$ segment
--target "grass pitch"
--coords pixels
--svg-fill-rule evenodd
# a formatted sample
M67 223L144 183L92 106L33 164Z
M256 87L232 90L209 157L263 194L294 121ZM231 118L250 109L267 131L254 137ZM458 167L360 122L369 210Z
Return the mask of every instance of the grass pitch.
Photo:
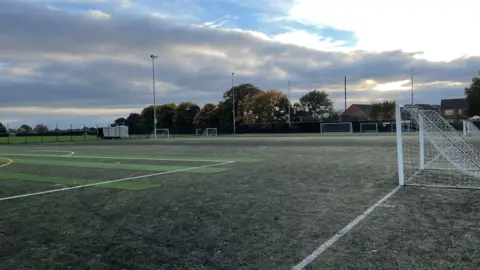
M10 163L0 169L0 259L4 269L290 269L302 260L397 185L395 139L391 136L360 136L244 137L176 138L158 140L90 141L75 144L9 145L0 147L0 166ZM480 238L478 229L480 204L478 191L407 187L402 189L309 264L308 269L415 269L456 267L472 270L479 266ZM60 191L27 197L1 200L13 196L55 190Z

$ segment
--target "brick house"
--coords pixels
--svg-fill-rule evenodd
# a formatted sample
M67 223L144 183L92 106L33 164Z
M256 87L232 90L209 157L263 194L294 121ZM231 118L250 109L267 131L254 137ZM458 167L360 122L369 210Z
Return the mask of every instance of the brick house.
M349 120L372 120L371 118L372 110L372 105L370 104L351 104L347 109L347 110L342 113L342 119L344 119L344 121Z
M456 121L465 119L469 119L468 118L467 110L468 106L465 98L459 98L457 99L445 99L441 100L441 113L442 117L449 121Z

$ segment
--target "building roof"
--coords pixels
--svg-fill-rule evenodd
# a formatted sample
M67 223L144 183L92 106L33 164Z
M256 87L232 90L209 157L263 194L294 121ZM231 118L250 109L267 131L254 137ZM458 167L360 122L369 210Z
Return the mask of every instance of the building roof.
M465 98L460 98L456 99L442 99L441 102L441 108L444 109L464 109L468 107Z
M353 104L350 106L354 106L358 108L364 112L365 114L370 115L373 106L370 104Z

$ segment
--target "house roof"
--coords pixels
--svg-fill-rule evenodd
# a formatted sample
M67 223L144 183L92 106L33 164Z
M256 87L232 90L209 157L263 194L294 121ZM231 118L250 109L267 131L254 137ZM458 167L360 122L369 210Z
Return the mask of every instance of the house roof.
M460 98L456 99L445 99L441 100L441 108L444 109L464 109L468 107L465 98Z
M370 104L353 104L350 106L354 106L358 108L367 114L367 115L371 113L372 107L372 105Z

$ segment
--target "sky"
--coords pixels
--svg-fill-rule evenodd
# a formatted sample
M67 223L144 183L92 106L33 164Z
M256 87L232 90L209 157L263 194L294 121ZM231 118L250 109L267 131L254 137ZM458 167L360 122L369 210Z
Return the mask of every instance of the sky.
M291 86L290 96L293 102L312 89L324 90L329 94L337 110L344 109L344 76L347 76L347 104L389 100L395 100L401 104L410 103L411 75L413 69L415 103L439 104L442 98L461 98L465 88L480 69L480 47L471 34L477 32L477 26L471 22L480 6L480 1L462 0L393 1L389 0L241 0L0 0L0 122L15 127L25 124L33 125L41 123L62 128L111 124L117 117L125 117L153 103L151 53L159 56L155 59L156 103L192 101L202 106L206 103L217 103L224 92L231 87L233 71L235 84L252 83L261 88L281 90L288 94L288 80Z

